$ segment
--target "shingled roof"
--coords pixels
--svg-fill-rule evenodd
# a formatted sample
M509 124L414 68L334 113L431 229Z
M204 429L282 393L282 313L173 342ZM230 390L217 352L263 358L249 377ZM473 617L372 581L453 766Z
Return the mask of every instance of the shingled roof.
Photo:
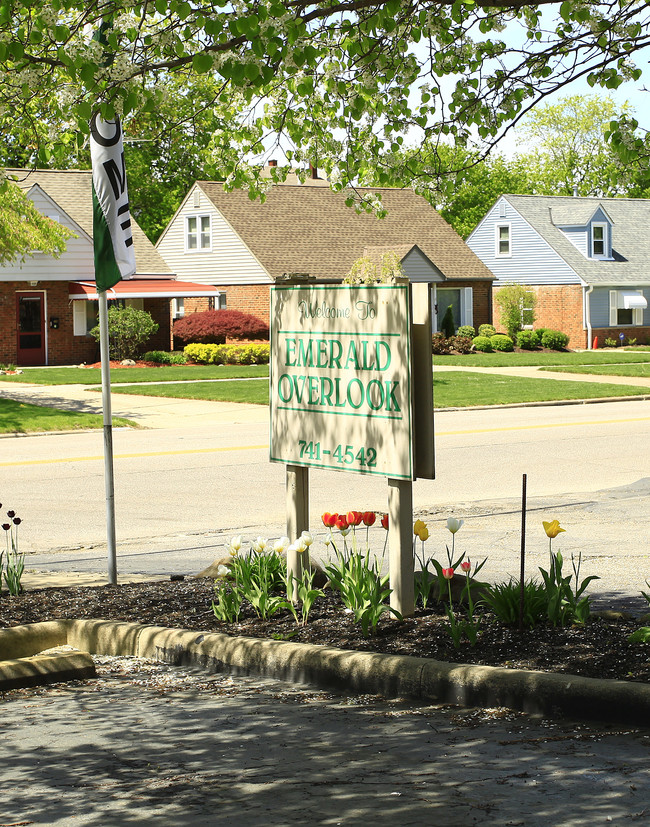
M650 237L647 230L650 225L650 199L610 198L558 196L537 196L507 194L503 196L517 211L587 284L603 285L626 284L633 285L650 283ZM593 259L586 258L569 240L558 227L572 225L584 227L599 207L603 209L613 223L612 236L613 260Z
M333 192L328 186L294 185L280 184L271 188L264 203L250 200L247 192L239 190L225 192L220 182L198 181L198 185L271 276L277 278L288 272L305 272L318 278L343 279L355 261L362 256L365 248L374 247L407 249L416 244L448 280L491 280L495 277L454 230L424 199L410 190L379 188L360 191L379 194L388 214L383 220L368 212L359 214L345 205L345 194Z
M87 170L41 170L7 169L7 175L14 179L19 187L26 192L36 185L91 238L93 233L91 171ZM132 229L137 269L136 276L159 275L169 278L172 272L132 216Z

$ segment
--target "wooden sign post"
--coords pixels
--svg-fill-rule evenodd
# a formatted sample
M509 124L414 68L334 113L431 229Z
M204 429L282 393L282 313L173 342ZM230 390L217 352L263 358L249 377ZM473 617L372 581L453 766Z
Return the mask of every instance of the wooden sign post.
M417 469L420 476L433 476L433 418L430 320L427 341L422 322L413 325L412 295L418 303L418 314L430 319L428 294L403 281L397 283L355 286L298 282L274 286L271 292L270 435L270 459L287 465L287 534L294 541L308 526L308 468L318 468L387 477L389 482L389 530L391 605L405 616L414 612L412 533L412 483ZM422 395L424 411L414 418L413 367L424 385ZM288 559L289 570L296 578L301 575L300 555L293 553ZM420 453L416 462L414 444ZM414 357L414 341L419 352Z

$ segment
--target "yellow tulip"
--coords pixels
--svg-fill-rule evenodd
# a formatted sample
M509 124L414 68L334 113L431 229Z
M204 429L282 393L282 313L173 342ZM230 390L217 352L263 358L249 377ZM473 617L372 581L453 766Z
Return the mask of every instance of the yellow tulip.
M414 524L413 527L413 531L414 535L419 536L420 532L423 528L426 528L426 524L422 521L419 519L417 519Z
M555 538L559 533L567 531L565 529L561 528L558 519L548 522L542 521L545 532L547 536L551 539Z

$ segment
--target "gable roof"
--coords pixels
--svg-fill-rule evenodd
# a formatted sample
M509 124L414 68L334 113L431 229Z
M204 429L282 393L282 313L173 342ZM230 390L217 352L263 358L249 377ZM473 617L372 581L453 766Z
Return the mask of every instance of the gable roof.
M7 169L7 176L15 176L17 185L27 193L35 186L39 188L84 231L88 238L92 239L93 226L92 207L92 172L88 170L41 170ZM134 219L131 217L137 271L136 276L151 275L170 276L172 272Z
M586 198L567 196L537 196L507 194L503 196L511 205L568 264L585 283L598 285L637 284L650 284L650 199L606 198ZM557 226L585 226L600 206L612 222L613 260L586 259Z
M364 248L375 247L405 251L416 245L449 280L493 280L493 274L426 200L409 189L373 188L359 191L380 194L388 215L382 219L367 213L358 214L345 204L345 195L322 185L276 185L270 189L264 203L250 200L247 192L240 190L225 192L220 182L199 181L197 184L270 275L277 278L288 272L305 272L318 278L343 279L353 263L364 254Z

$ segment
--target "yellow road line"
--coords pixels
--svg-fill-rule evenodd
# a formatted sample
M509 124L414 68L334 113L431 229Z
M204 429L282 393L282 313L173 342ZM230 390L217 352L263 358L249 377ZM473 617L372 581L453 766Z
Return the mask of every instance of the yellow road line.
M139 458L196 454L206 454L223 452L268 449L268 444L261 445L226 447L201 449L190 449L170 451L145 452L114 454L114 459ZM104 455L98 455L94 456L88 456L64 458L58 458L38 460L28 460L8 462L1 462L0 467L5 467L48 464L83 462L86 461L98 461L104 459Z
M551 423L543 423L531 425L440 431L436 432L436 436L467 435L502 432L534 430L565 427L580 427L598 425L620 424L650 421L650 417L641 417L637 418L601 420L596 421ZM179 456L193 454L209 454L236 451L261 450L268 450L268 444L259 445L239 446L199 449L123 453L114 455L114 459L141 458L171 456ZM103 455L93 456L14 461L10 462L0 462L0 467L8 467L92 461L99 461L104 459Z

